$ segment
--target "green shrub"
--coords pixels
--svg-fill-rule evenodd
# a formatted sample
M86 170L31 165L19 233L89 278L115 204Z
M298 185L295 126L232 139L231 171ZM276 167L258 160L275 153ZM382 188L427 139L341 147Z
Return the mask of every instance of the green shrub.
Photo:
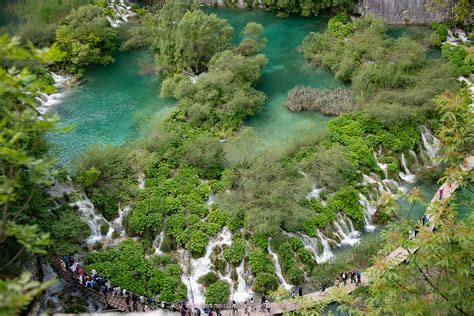
M278 288L279 284L277 277L275 275L267 273L258 273L256 276L254 285L253 290L258 293L262 293L267 294L273 291L274 291Z
M219 279L219 278L216 273L215 273L211 271L206 274L200 277L197 282L205 287L209 287L211 284L216 283Z
M299 268L294 266L290 269L289 270L287 273L288 282L295 285L302 284L304 281L304 272L300 269Z
M230 293L229 284L225 281L219 280L209 286L205 293L205 300L206 304L223 304L227 302Z
M230 247L224 249L223 253L225 260L233 264L239 264L242 260L245 255L245 245L244 241L240 238L234 238Z
M266 255L261 248L256 248L251 251L249 255L249 262L253 273L256 274L260 273L264 271L266 266L269 262Z

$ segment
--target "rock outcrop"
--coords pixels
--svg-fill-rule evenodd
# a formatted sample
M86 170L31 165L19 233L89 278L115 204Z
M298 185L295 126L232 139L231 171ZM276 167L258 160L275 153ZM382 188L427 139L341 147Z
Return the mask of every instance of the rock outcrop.
M443 0L442 4L435 0L361 0L355 10L362 15L374 14L374 15L383 19L390 24L426 24L435 21L443 21L449 18L449 12L446 8L450 6L453 0Z

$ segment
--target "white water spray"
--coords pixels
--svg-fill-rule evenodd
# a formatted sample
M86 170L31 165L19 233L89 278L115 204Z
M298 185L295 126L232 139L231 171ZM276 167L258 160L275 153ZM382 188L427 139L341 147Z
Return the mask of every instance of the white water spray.
M54 85L56 89L56 92L50 95L43 93L36 97L38 105L37 109L38 113L42 116L53 106L59 103L64 96L64 92L62 91L65 87L68 81L70 81L72 77L70 76L64 76L54 73L50 73L54 81Z
M111 26L115 28L119 26L121 24L129 21L129 18L133 16L134 14L131 7L126 0L109 0L109 8L112 9L114 17L110 17L110 16L107 17Z
M275 269L275 273L277 276L281 285L282 285L285 290L290 291L293 287L287 283L283 276L281 267L279 263L277 254L273 252L271 247L270 244L271 238L269 238L268 243L268 253L271 255L272 259Z
M404 181L409 183L413 183L416 181L416 177L413 173L412 175L411 171L408 169L404 153L402 153L401 156L401 164L404 171L403 173L402 170L399 174L400 178Z
M437 138L433 136L431 132L426 126L422 125L420 126L422 142L425 153L427 154L430 159L431 163L436 166L436 162L434 160L434 159L437 155L441 147L441 143Z

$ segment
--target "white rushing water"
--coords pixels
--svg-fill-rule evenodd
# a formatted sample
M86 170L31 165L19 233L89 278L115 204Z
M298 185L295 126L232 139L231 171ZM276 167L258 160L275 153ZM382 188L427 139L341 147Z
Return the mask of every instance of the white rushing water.
M91 230L91 235L85 240L86 244L93 244L104 239L104 236L100 233L100 228L102 224L108 224L110 232L110 223L100 214L94 208L93 204L87 196L84 193L82 199L71 204L77 206L79 214L82 220L88 224Z
M120 24L128 22L130 18L134 15L132 8L126 0L109 0L108 3L109 8L111 8L113 12L114 17L110 17L110 16L107 17L111 26L115 28L119 26Z
M283 231L283 233L290 237L295 237L299 238L302 242L305 248L310 251L313 255L314 259L318 264L325 262L329 260L334 256L333 254L327 238L317 229L317 237L310 237L307 235L299 232L297 233L290 233ZM323 249L321 254L317 246L319 243Z
M138 187L141 191L142 190L145 188L145 182L142 176L140 176L137 179Z
M403 169L404 170L399 172L399 175L402 180L409 183L414 183L416 180L416 176L411 172L407 166L407 165L404 153L402 153L401 156L401 164Z
M232 234L225 226L222 231L214 238L211 239L206 247L206 251L203 257L196 259L192 258L188 251L182 249L178 249L179 263L183 271L181 275L181 280L188 288L188 298L197 305L204 304L205 301L202 286L197 282L200 277L211 271L211 256L214 248L218 246L227 245L231 245L232 241L231 242Z
M236 289L233 293L232 299L239 303L245 302L245 301L251 297L252 297L253 292L251 289L250 285L248 285L245 279L244 261L243 259L241 263L236 269L237 274L238 276L238 284Z
M207 203L208 206L212 206L210 205L214 204L215 200L214 193L211 191L208 198Z
M165 233L166 223L164 223L163 227L159 235L156 236L152 244L152 245L154 249L154 254L158 255L162 255L163 253L160 249L162 244L165 237Z
M426 153L430 160L431 164L436 165L436 161L434 160L441 148L441 143L437 138L433 136L431 132L426 126L422 125L421 124L420 128L423 147L424 152Z
M70 81L72 77L70 76L64 76L54 73L50 73L54 81L54 85L56 89L55 93L49 95L42 93L38 96L36 98L38 105L37 109L38 113L42 116L54 105L58 104L64 96L64 89L68 81Z
M314 184L311 191L310 192L305 198L309 200L313 198L315 199L323 205L326 205L326 201L323 200L320 196L320 195L323 190L316 187L316 184Z
M341 241L338 245L340 246L345 245L354 245L360 243L360 233L356 230L354 228L352 221L348 218L339 213L338 212L336 220L332 223L335 229L335 234L339 237Z
M275 273L277 276L279 280L280 284L285 290L290 291L293 287L287 283L283 276L281 267L279 263L277 254L273 252L271 246L270 247L271 238L269 238L268 241L268 252L270 255L272 259L275 269Z
M371 220L377 209L376 209L375 205L371 202L361 193L359 193L359 202L364 209L364 217L365 227L366 231L371 231L375 230L375 226L371 224Z

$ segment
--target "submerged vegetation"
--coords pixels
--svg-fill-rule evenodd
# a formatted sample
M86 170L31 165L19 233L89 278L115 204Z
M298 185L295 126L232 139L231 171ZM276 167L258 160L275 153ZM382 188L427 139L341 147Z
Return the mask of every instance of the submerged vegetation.
M472 213L465 222L454 219L455 203L435 203L437 233L421 232L422 239L406 239L406 233L415 225L412 219L402 217L396 202L403 181L413 176L407 166L421 169L428 167L433 178L446 168L444 179L469 186L468 176L457 168L473 150L471 97L454 76L472 73L472 52L464 47L443 45L442 52L447 60L426 57L426 48L408 37L390 38L385 23L373 17L350 18L342 13L330 19L325 33L310 33L301 44L301 52L311 64L324 66L348 86L331 90L297 87L289 92L285 106L291 111L314 110L332 117L323 132L292 142L283 151L271 150L257 154L227 151L223 143L239 134L246 119L256 114L265 103L266 95L257 87L268 59L262 52L268 42L262 25L250 21L235 40L234 28L224 19L205 12L192 0L167 1L153 8L138 8L133 26L116 30L109 21L111 14L106 2L66 1L56 7L53 2L39 1L37 6L47 14L38 21L47 25L35 44L52 46L44 49L24 49L16 38L0 36L1 175L0 198L4 216L0 222L0 244L5 251L0 261L0 269L9 275L18 275L14 261L27 261L30 253L52 255L82 253L86 271L96 270L113 284L135 293L171 303L189 299L189 295L204 295L203 303L218 304L227 302L231 293L249 289L258 294L274 294L280 287L299 286L310 280L314 287L329 283L343 271L367 269L375 261L372 271L378 278L366 289L356 291L353 297L333 297L348 310L363 308L374 314L407 313L416 305L418 313L473 313L463 294L472 292L470 265L472 261ZM45 134L55 130L56 117L36 113L36 97L53 91L47 66L82 76L88 66L112 63L115 48L127 49L145 47L153 54L156 72L162 77L161 97L174 99L178 106L145 136L120 146L98 145L90 148L74 162L68 182L68 171L56 169L49 154ZM284 15L293 14L312 16L329 7L339 12L351 9L355 1L265 1L267 7ZM1 310L15 315L47 284L32 283L30 274L21 275L26 288L19 290L0 280ZM389 271L379 268L382 255L400 246L419 249L406 264ZM359 243L361 229L371 229L373 223L387 226L383 233L330 260L332 248ZM447 32L441 25L433 25L438 46ZM426 145L437 146L443 144L442 158L433 160L437 152L427 152ZM76 186L50 193L51 181ZM25 34L37 20L23 21L20 34ZM92 211L84 215L82 203L90 197ZM205 265L206 273L194 274L192 264ZM435 131L439 141L433 138L426 126Z

